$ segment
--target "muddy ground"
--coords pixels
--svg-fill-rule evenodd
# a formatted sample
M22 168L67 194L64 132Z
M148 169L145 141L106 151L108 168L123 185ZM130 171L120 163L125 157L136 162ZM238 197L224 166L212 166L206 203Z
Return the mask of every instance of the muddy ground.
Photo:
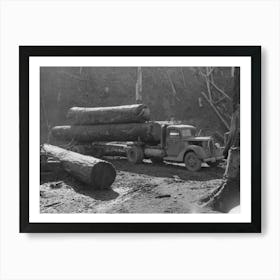
M205 164L199 172L190 172L186 170L182 164L170 164L156 165L147 160L143 164L133 165L124 158L107 158L106 160L112 162L117 171L117 176L111 190L103 191L95 191L90 189L73 178L68 174L62 172L58 174L41 175L40 196L40 209L41 213L197 213L214 212L212 209L203 207L197 203L200 197L210 193L214 188L221 184L224 171L224 165L214 168L210 168Z

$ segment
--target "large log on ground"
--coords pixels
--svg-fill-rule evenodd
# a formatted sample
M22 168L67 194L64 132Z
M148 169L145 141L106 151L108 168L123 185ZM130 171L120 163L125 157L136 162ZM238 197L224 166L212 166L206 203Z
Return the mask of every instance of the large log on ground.
M116 124L109 124L86 126L57 126L52 129L52 136L56 140L72 141L73 140L80 142L108 141L136 141L140 140L146 143L159 143L161 136L161 124L156 122L149 122L145 123L138 123Z
M69 110L67 116L71 124L86 125L96 124L117 123L135 123L148 121L150 118L150 112L149 108L145 105L141 104L136 104L132 105L128 105L111 107L95 107L91 108L79 107L74 107Z
M89 156L83 155L57 147L52 145L44 144L43 148L46 153L57 159L61 162L64 169L76 178L81 181L94 188L98 189L102 189L109 188L114 181L116 176L116 172L115 169L111 163Z

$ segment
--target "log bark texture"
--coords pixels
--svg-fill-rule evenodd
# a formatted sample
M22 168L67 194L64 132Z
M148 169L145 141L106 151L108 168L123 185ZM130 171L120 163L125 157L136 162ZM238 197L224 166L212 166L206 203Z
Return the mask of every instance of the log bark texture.
M107 142L97 142L92 145L92 154L99 157L102 156L126 156L127 150L127 145L126 143L120 144L121 143Z
M150 112L149 108L145 105L141 104L136 104L132 105L128 105L111 107L94 107L96 108L74 107L69 110L67 116L71 124L80 125L104 124L113 123L142 123L150 119Z
M136 141L140 140L146 143L159 143L161 136L161 124L156 122L148 122L146 123L137 123L115 124L92 125L92 126L87 125L79 126L57 126L52 128L52 137L56 140L72 141L72 140L83 143L88 143L98 141Z
M114 181L116 176L116 172L115 169L111 163L89 156L84 155L63 149L59 147L47 144L43 144L43 148L46 153L57 159L61 162L64 169L74 177L92 187L96 189L104 189L109 188Z

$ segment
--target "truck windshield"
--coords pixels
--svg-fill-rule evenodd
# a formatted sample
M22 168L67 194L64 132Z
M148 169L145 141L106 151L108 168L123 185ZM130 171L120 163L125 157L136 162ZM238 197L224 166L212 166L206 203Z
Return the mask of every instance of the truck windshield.
M184 129L180 131L182 132L181 133L182 137L187 137L194 136L195 133L196 132L190 129Z

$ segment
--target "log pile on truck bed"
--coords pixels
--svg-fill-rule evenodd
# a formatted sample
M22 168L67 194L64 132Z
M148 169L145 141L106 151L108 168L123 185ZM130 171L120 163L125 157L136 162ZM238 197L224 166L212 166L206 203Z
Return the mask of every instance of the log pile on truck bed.
M57 126L52 129L52 135L55 139L69 141L73 140L85 143L97 141L136 141L140 140L147 143L158 143L160 140L160 135L161 131L160 124L156 122L148 122L144 123L133 123L111 124L85 125L77 125Z
M53 127L51 131L51 142L56 143L58 142L72 151L71 151L52 145L45 144L42 148L47 155L56 159L61 163L62 167L74 177L88 185L94 188L101 189L109 188L114 181L116 176L116 171L112 164L94 157L85 155L88 146L91 146L92 152L99 147L95 146L93 149L92 142L106 141L121 141L126 142L139 140L151 143L157 143L160 141L161 127L160 123L149 122L150 118L150 111L148 107L142 104L129 105L110 107L100 107L92 108L76 107L70 108L67 115L70 125L60 126ZM109 145L108 150L109 154L119 154L123 155L127 151L120 145ZM74 147L71 143L75 143Z
M74 107L69 110L68 115L70 125L62 126L57 126L52 128L52 139L68 142L73 141L81 143L88 143L102 141L142 141L146 143L155 144L159 143L161 138L161 122L150 122L150 111L147 106L140 104L136 104L132 105L128 105L112 107L84 108L78 107Z

